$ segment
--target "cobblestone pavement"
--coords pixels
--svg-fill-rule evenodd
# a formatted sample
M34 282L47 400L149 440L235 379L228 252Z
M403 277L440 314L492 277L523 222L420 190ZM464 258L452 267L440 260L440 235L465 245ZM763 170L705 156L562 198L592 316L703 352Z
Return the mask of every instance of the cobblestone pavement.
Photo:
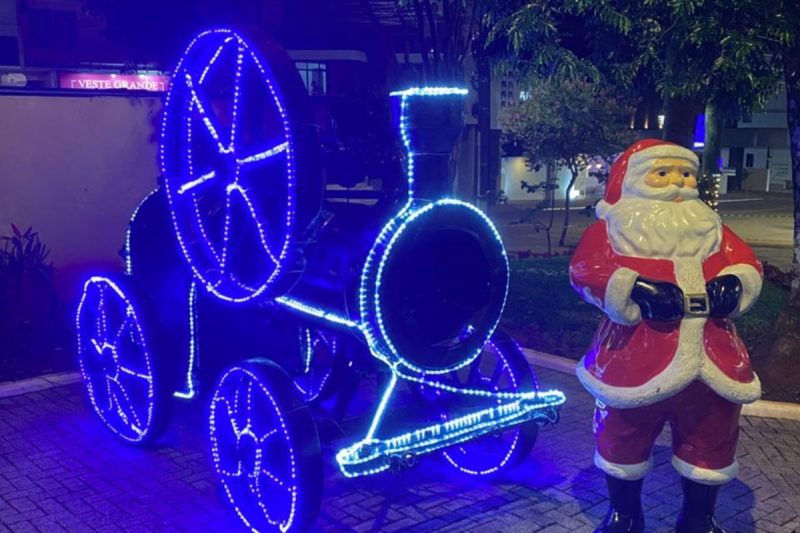
M144 451L124 446L110 437L88 411L79 385L71 385L0 400L0 531L239 531L240 525L218 495L210 469L201 407L180 407L176 421L159 448ZM365 479L347 480L329 467L322 510L315 527L320 531L578 532L591 530L606 511L604 480L592 465L591 400L573 377L541 369L539 377L544 386L560 387L568 396L559 425L542 429L532 455L508 476L490 482L457 476L437 458L424 459L418 467L402 474L383 474ZM800 531L800 423L751 418L743 420L739 458L742 465L740 479L722 488L717 514L730 533ZM666 436L662 436L655 458L655 469L646 480L644 501L649 531L670 531L681 498L679 480L670 465ZM325 456L329 465L332 460L330 450Z

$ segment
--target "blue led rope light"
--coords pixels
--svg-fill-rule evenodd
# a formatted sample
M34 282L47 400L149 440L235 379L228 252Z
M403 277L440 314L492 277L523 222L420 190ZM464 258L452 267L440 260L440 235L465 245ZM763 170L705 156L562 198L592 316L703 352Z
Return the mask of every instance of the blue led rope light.
M135 208L129 220L129 222L126 228L125 243L125 273L132 276L133 268L131 250L131 226L143 204L152 196L158 192L158 189L154 189L145 196Z
M173 74L174 85L166 97L164 118L162 125L161 164L164 172L173 223L183 253L196 278L201 281L205 289L224 301L242 303L258 297L274 283L282 272L292 245L292 230L295 218L295 170L291 128L281 95L268 69L238 34L226 29L203 32L188 45ZM208 133L215 143L220 154L229 154L235 159L233 181L226 186L225 213L221 250L217 251L208 236L193 190L210 181L223 178L212 171L196 175L192 154L193 111L198 113ZM242 72L247 67L257 69L267 89L267 96L279 113L284 138L256 153L243 155L237 153L237 132L240 120L241 82ZM285 153L286 188L286 210L280 250L273 250L268 240L263 219L247 188L239 182L239 171L244 166L271 158ZM255 225L262 249L272 263L270 272L264 274L265 279L256 287L244 284L232 273L227 271L229 235L231 223L231 196L237 192L246 206L250 221ZM221 138L221 130L199 91L209 72L227 48L236 45L236 61L230 142ZM205 269L197 263L184 235L183 221L177 217L177 197L190 194L194 209L194 225L203 238L203 248L217 265L211 270L220 270L223 275L217 280L208 279ZM184 114L182 133L186 147L183 155L167 151L167 131L174 120L180 121ZM198 41L225 37L206 62L198 57ZM182 168L178 175L171 175L170 165ZM173 161L174 157L183 158L183 167L180 160ZM184 98L181 102L178 96L182 90Z
M334 313L289 297L282 296L275 298L276 302L285 307L339 326L344 326L348 328L353 328L360 329L360 325L354 321Z
M513 438L506 452L503 456L498 464L488 468L478 469L465 466L460 462L456 460L452 454L452 448L444 449L443 454L446 461L458 470L469 475L478 476L490 475L502 469L513 456L518 444L520 436L519 430L514 430ZM501 372L505 369L511 383L511 390L517 391L519 387L515 373L506 356L491 339L485 344L499 360L501 365ZM490 384L496 393L497 391L497 381ZM470 455L465 449L463 453L465 457ZM537 385L534 390L539 390Z
M245 368L235 366L230 368L220 379L211 402L209 426L213 461L216 472L221 480L226 496L242 521L248 528L254 528L242 506L255 499L264 519L273 526L285 532L292 527L297 510L299 493L296 458L296 453L291 444L284 414L266 385L253 373ZM282 479L270 470L265 462L269 457L262 447L281 437L288 453L289 463L289 479ZM288 493L289 508L284 519L276 519L267 508L261 486L262 482L270 483ZM258 433L253 421L254 401L254 391L267 400L275 422L274 427L262 434ZM238 449L244 439L257 442L259 446L252 464L244 465ZM240 480L244 477L251 500L238 502L231 484ZM230 449L232 443L235 447L236 471L226 470L227 464L222 455L223 451ZM218 417L227 416L229 424L218 425ZM235 439L235 443L222 442L225 436ZM244 416L244 424L236 422ZM234 388L232 398L230 388Z
M76 314L76 326L80 369L93 408L105 425L122 439L134 443L142 441L152 429L155 398L155 385L150 354L147 349L143 329L132 303L118 286L108 278L95 276L86 281ZM135 405L121 379L123 374L146 383L146 406ZM143 368L129 367L135 361L123 361L119 346L126 336L138 349L139 362ZM121 323L113 334L109 331L108 314L110 305L115 305L123 310ZM111 369L104 368L101 372L92 368L88 358L95 360L110 358ZM96 390L98 377L102 382L102 390Z
M371 474L389 468L388 459L391 455L411 451L423 453L465 441L485 433L535 418L553 420L553 409L564 401L564 395L559 391L512 393L453 387L424 377L451 372L469 364L477 358L484 346L454 367L435 371L422 369L401 356L391 342L384 325L380 305L380 288L387 261L396 242L411 223L435 209L449 206L473 211L485 222L500 245L508 272L508 261L499 233L485 214L470 204L454 199L443 199L432 203L414 200L414 156L408 125L409 98L420 96L464 96L468 92L463 89L427 87L391 93L400 98L400 134L408 154L408 199L399 211L381 230L367 257L361 276L358 297L361 318L357 321L288 297L280 297L275 300L285 307L323 320L335 325L359 330L365 337L373 355L388 365L392 373L372 420L366 437L336 454L340 469L348 476ZM382 441L374 438L399 378L455 394L484 397L504 404ZM379 450L369 457L363 457L365 449ZM487 334L487 342L497 325L497 320ZM377 328L368 319L375 315ZM504 459L500 467L510 458L510 452ZM508 287L508 283L503 297L504 306Z
M197 326L196 328L197 318L197 282L193 280L190 287L188 308L189 318L189 359L187 367L186 386L184 391L175 391L174 396L181 399L193 399L196 394L195 383L196 381L195 376L198 347Z
M387 439L363 440L339 451L336 456L340 469L347 478L375 474L391 468L391 457L404 455L409 453L422 454L455 445L510 425L514 425L536 419L554 420L555 416L553 408L566 400L561 391L548 391L540 393L533 392L517 394L517 399L501 405L484 409L441 423L431 425Z
M303 357L303 372L299 375L294 377L294 386L300 393L306 404L316 400L325 388L333 372L333 361L337 355L337 342L335 336L328 340L322 332L317 331L313 332L308 328L300 328L300 344ZM320 362L316 349L321 344L325 344L329 350L330 367L319 369L320 365L324 365L326 362ZM322 369L322 376L318 379L318 373ZM317 377L319 382L314 382Z
M403 219L392 233L392 236L382 253L375 278L375 284L373 295L374 314L382 341L388 349L393 360L397 360L406 367L419 373L438 374L448 373L463 367L474 361L483 349L483 344L490 338L499 322L499 314L493 325L488 329L484 340L473 354L453 366L441 369L433 370L420 368L401 355L393 344L384 323L382 310L380 289L385 268L394 246L408 226L417 219L437 208L443 206L455 206L468 209L479 215L489 228L500 245L507 273L509 269L508 260L502 243L502 239L493 224L484 213L472 205L458 200L450 199L444 199L433 203L429 203L415 210L410 210L405 213ZM369 327L364 330L369 332L369 342L379 345L375 335ZM505 305L508 288L508 278L506 278L505 288L501 310Z

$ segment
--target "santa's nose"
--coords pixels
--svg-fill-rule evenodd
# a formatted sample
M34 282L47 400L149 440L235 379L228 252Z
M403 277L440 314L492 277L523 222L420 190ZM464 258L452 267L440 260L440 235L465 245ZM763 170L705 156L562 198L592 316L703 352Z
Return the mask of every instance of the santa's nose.
M678 173L672 173L670 176L670 183L679 187L683 187L685 185L685 181L683 177Z

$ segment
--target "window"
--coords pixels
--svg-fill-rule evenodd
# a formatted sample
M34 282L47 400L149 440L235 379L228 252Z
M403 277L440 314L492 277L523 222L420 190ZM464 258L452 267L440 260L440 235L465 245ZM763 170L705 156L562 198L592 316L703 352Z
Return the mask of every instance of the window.
M327 94L327 72L325 63L311 62L296 62L296 67L307 90L310 95L318 95Z
M18 41L16 36L0 36L0 65L19 65L19 54Z
M77 42L77 16L75 11L34 9L29 11L30 31L30 37L35 46L46 48L56 48L72 46Z
M745 167L750 168L754 167L754 154L752 153L748 153L746 154L745 155Z

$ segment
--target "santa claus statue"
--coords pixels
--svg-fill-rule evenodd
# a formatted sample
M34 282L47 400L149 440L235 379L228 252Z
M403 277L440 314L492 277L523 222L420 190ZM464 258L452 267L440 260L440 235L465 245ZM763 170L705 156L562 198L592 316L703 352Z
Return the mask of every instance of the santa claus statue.
M643 140L632 145L612 166L604 198L597 206L598 221L586 230L569 265L572 285L584 299L603 310L606 315L598 329L590 349L577 367L578 378L596 399L594 427L596 440L595 464L606 473L611 508L598 532L644 531L641 491L643 479L651 467L654 441L668 422L672 436L672 464L682 477L684 501L677 523L677 532L722 532L713 515L718 486L734 478L737 468L735 454L741 405L760 398L760 382L752 369L746 348L731 319L751 308L762 288L762 267L750 247L722 223L718 215L699 199L697 184L698 157L688 149L659 140Z

